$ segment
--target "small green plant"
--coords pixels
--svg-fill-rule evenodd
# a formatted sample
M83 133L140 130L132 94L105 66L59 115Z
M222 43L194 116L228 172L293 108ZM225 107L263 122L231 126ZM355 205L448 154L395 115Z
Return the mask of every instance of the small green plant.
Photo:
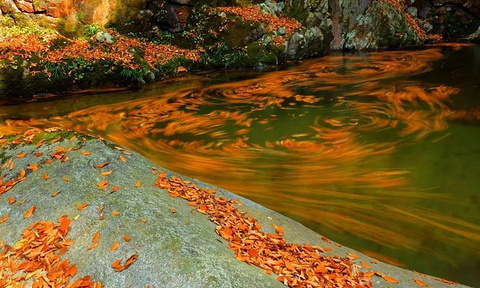
M93 23L95 24L86 25L84 28L84 34L86 37L90 37L97 34L97 33L101 31L101 27L97 24Z

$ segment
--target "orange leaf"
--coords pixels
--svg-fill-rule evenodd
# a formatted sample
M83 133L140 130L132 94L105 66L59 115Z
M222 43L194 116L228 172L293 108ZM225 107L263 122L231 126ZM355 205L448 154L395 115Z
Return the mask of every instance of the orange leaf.
M45 180L49 179L49 175L46 173L43 174L43 179Z
M113 251L117 250L117 249L119 245L119 241L117 241L111 246L110 251L114 252Z
M146 218L142 218L141 217L140 222L145 223L147 222L147 219Z
M126 235L124 235L123 239L125 240L123 241L129 242L131 240L130 236Z
M89 247L88 245L87 249L89 250L93 249L97 247L99 243L97 242L92 243Z
M100 236L100 232L98 229L97 231L94 235L92 239L92 243L95 242L97 242Z
M388 276L384 274L382 274L381 277L385 280L390 283L398 283L398 279L397 281L395 278Z
M37 171L38 169L38 164L33 164L28 166L27 165L27 169L34 171Z
M109 182L104 180L105 181L101 181L96 184L97 185L99 189L103 190L109 186Z
M35 151L34 156L37 157L43 156L43 153L41 152L36 152Z
M124 156L120 155L119 158L122 162L127 162L127 160Z
M11 197L9 197L8 200L9 204L11 205L15 203L16 201L16 199Z
M85 155L86 156L91 155L91 152L86 150L82 151L81 150L81 154Z
M112 263L111 267L118 271L119 271L120 268L122 268L121 263L121 259L118 259Z
M136 183L135 182L135 187L141 187L141 182L140 181Z
M359 258L356 254L352 253L347 253L347 258L351 259L349 260L354 260Z
M19 178L21 178L25 177L26 173L24 169L20 170L19 174Z
M1 218L0 219L0 223L2 223L8 220L9 219L9 215L7 215Z
M20 153L15 156L18 158L23 158L28 154L25 152L21 153Z
M413 278L413 279L417 285L421 286L422 287L427 287L428 285L424 282L416 278Z
M36 208L35 204L34 206L33 206L26 211L24 215L24 218L28 218L32 216L33 215Z
M96 168L102 168L108 165L110 163L108 161L106 162L95 165Z
M172 208L171 211L171 213L177 213L177 210L174 208Z
M107 176L113 173L113 171L102 171L101 174L103 176Z
M59 219L60 225L60 231L65 234L68 232L69 228L69 226L72 220L70 219L65 215Z
M283 228L274 224L272 224L275 229L275 230L277 234L277 235L281 236L285 235L284 234Z
M130 256L126 261L124 265L124 269L128 268L130 266L134 263L135 263L138 258L138 254L134 254Z
M110 193L113 193L119 190L120 186L113 186Z
M60 193L61 193L61 190L56 191L52 192L51 197L55 197L56 196Z
M366 269L370 269L372 267L370 265L363 261L361 261L361 263L362 267Z
M63 176L63 180L66 182L70 182L70 179L69 178L65 176L64 178Z
M121 213L118 211L113 211L112 214L113 216L117 216Z
M81 204L77 207L77 210L82 210L90 204L87 202L85 202Z

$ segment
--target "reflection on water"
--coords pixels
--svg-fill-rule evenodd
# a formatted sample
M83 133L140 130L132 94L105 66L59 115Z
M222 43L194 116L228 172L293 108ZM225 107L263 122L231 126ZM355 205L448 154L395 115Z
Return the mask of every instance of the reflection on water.
M462 84L444 79L451 73L448 59L480 49L479 47L434 47L420 51L385 52L345 56L331 56L305 62L290 69L229 81L212 80L205 76L190 77L170 84L149 87L141 94L130 92L25 105L20 107L0 107L0 131L22 131L32 127L58 126L97 135L134 149L166 168L204 180L235 192L289 216L334 240L357 249L382 260L413 269L473 285L480 282L480 210L479 201L480 173L478 167L480 160L480 100L467 108L457 100L480 95L474 81ZM480 58L461 66L464 74L478 73Z

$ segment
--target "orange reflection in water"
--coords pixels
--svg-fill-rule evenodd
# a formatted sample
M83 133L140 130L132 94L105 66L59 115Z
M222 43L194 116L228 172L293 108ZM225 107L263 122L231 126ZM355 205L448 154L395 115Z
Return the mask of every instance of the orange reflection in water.
M0 127L2 132L23 131L32 127L58 126L90 134L96 134L137 151L166 168L204 180L235 192L311 225L338 235L351 234L383 247L413 251L429 249L423 241L422 234L433 228L438 230L435 240L459 247L479 257L480 226L468 219L449 218L442 211L429 209L426 203L450 203L451 197L411 184L409 169L391 168L390 157L400 149L426 139L439 141L448 134L448 119L462 117L461 113L451 111L448 104L452 96L460 92L456 88L419 82L405 77L428 72L434 61L443 57L439 47L420 51L381 52L362 56L330 56L310 61L284 71L267 73L257 78L202 87L197 85L144 98L118 103L99 105L55 117L20 120L6 120ZM430 251L440 258L444 257L441 251Z

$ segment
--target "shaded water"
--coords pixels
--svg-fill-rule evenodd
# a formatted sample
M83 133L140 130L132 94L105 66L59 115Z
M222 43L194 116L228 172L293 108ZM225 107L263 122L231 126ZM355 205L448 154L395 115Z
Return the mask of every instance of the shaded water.
M251 199L297 220L327 237L377 258L397 265L476 286L480 281L480 47L451 45L416 51L402 51L330 56L308 61L285 70L260 74L197 75L148 86L142 92L121 92L16 106L0 106L0 133L22 131L32 127L58 126L101 136L135 150L168 169L201 179Z

